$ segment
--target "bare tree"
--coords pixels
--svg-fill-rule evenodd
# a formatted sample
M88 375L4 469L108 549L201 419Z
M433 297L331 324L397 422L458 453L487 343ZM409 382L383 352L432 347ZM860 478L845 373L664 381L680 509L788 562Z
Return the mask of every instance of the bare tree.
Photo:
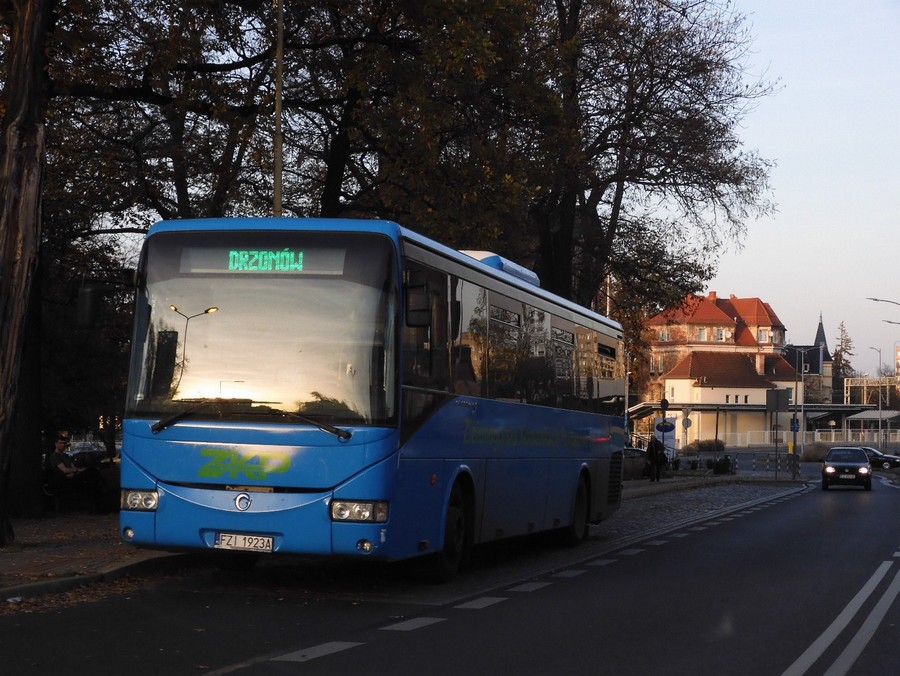
M853 342L849 334L843 321L839 325L838 329L839 333L837 340L837 346L834 351L833 356L833 392L839 393L843 392L845 379L853 377L857 375L851 364L851 359L854 355L854 349Z
M765 81L751 81L743 67L750 40L742 18L725 3L708 0L549 0L542 5L548 46L541 53L548 81L557 92L558 112L547 119L542 153L549 173L539 177L541 187L530 214L540 236L539 271L552 290L587 306L610 273L626 284L648 282L640 264L672 265L670 259L642 260L642 248L626 246L663 235L669 251L686 252L688 263L711 255L723 242L739 238L749 217L768 211L768 162L743 149L738 134L740 122L755 100L772 92ZM702 265L693 281L708 279L709 269Z

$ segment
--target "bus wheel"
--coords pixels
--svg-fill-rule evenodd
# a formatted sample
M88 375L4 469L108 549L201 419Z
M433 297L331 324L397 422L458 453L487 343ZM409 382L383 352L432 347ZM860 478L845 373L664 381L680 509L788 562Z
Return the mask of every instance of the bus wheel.
M589 530L589 517L588 513L589 507L589 497L587 485L583 475L580 475L577 485L574 502L572 521L568 527L563 528L560 532L560 539L562 544L566 546L576 546L587 539Z
M431 568L432 576L435 581L443 583L451 581L456 575L461 567L466 561L470 552L472 537L470 511L462 486L457 482L452 489L449 500L445 523L445 534L442 551L432 556Z

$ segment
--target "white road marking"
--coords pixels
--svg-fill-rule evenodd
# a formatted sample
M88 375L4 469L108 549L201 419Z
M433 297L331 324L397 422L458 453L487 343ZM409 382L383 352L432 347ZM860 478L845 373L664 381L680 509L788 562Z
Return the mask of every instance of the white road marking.
M382 630L389 631L411 631L445 621L446 618L421 617L394 624L379 628Z
M900 572L899 570L888 590L878 602L852 640L830 668L826 671L825 676L842 676L847 673L859 657L881 623L894 601L900 593Z
M584 569L568 569L556 573L551 576L557 578L573 578L583 574L586 572Z
M459 609L482 609L496 604L506 600L504 597L483 597L476 599L453 607Z
M873 575L819 638L815 640L807 650L784 672L781 676L800 676L806 673L846 627L885 576L892 565L892 561L886 561L881 564Z
M515 592L532 592L543 588L552 585L548 582L532 582L519 585L511 589L508 591Z
M272 661L295 662L306 662L321 657L337 653L345 650L363 645L363 643L353 642L329 642L283 655L278 657L272 658Z

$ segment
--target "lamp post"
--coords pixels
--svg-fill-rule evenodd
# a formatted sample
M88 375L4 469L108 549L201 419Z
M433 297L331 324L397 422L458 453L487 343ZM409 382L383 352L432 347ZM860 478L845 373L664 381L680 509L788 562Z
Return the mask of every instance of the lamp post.
M882 448L882 404L881 385L882 353L880 348L870 347L870 348L878 353L879 359L878 370L876 371L878 394L878 447L880 451Z
M217 312L219 308L214 306L208 308L199 313L188 315L180 311L175 304L170 305L171 310L185 319L183 336L182 337L182 358L180 362L180 367L179 380L176 386L176 391L180 384L181 378L183 374L185 365L188 327L190 320L197 317Z
M274 172L273 215L282 216L282 180L283 152L282 147L283 143L282 126L283 68L284 18L284 11L283 0L276 0L276 64L275 83L276 89L275 98L274 139Z
M796 352L795 359L795 372L794 419L794 451L796 454L796 435L802 421L803 429L803 433L800 438L801 449L799 454L801 458L805 451L805 434L806 430L805 417L805 377L802 381L803 385L803 396L800 398L799 385L799 380L805 370L805 354L810 351L815 350L819 350L820 354L819 365L819 373L821 377L822 360L821 356L823 345L817 345L806 348L793 348ZM798 421L797 414L797 410L798 398L800 407L800 416ZM800 360L800 365L797 364L797 356Z
M630 422L629 419L629 409L630 383L631 371L625 371L624 394L625 403L624 410L624 423L625 443L628 447L632 445L632 441L629 429Z

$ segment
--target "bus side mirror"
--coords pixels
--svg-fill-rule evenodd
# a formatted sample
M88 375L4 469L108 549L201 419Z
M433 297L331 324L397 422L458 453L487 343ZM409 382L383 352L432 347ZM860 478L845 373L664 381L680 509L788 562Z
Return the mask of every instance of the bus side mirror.
M409 271L405 287L405 303L406 325L415 328L429 327L431 323L431 302L427 284L424 274L419 271Z

